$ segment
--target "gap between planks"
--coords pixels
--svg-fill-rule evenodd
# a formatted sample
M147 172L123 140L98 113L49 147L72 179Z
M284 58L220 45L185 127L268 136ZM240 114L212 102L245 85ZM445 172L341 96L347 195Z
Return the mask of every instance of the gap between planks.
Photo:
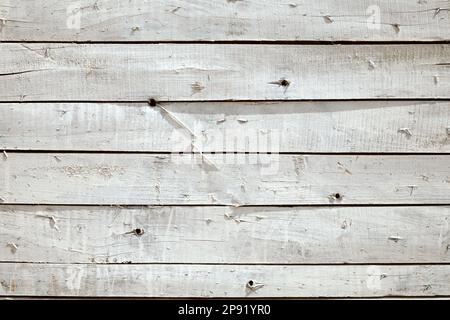
M170 155L174 154L183 155L229 155L233 154L242 155L252 155L265 154L309 156L320 155L325 156L329 155L332 156L336 155L349 156L383 156L381 155L390 156L429 156L450 155L450 152L385 152L307 152L252 152L230 151L212 151L190 152L151 151L140 151L136 150L124 151L113 151L107 150L103 151L91 150L76 150L78 149L70 150L34 149L28 150L21 148L14 149L6 148L2 148L0 151L0 156L3 151L9 154L32 154L30 153L43 154L55 153L62 154L115 154L120 155L124 154L137 155L143 155L147 154L150 155Z
M16 43L33 44L93 44L91 45L100 44L115 44L119 45L134 44L192 44L219 45L223 44L234 45L244 45L248 44L261 45L329 45L343 45L341 46L350 45L399 45L403 44L408 45L435 44L450 44L450 40L445 40L401 41L294 41L281 40L267 41L268 40L260 41L256 40L238 41L162 41L128 41L130 40L122 41L32 41L10 40L0 41L0 44Z
M68 266L72 265L79 266L134 266L132 265L141 266L163 266L167 265L180 266L253 266L261 266L300 267L313 267L315 266L320 267L333 266L337 267L356 266L450 266L450 262L431 262L415 263L409 262L399 263L393 262L379 263L381 262L373 263L374 262L360 263L355 262L347 263L265 263L261 262L249 263L221 263L213 262L209 263L201 262L154 262L150 263L146 262L123 262L119 263L109 262L94 262L90 263L78 262L41 262L5 260L1 260L0 264L42 265L46 265L50 266L55 265Z
M42 203L26 202L22 203L18 202L10 203L1 201L0 206L55 206L88 207L103 207L126 208L138 208L147 207L151 208L156 207L221 207L236 208L236 206L231 204L180 204L176 203L160 204L131 204L127 203L123 204L117 204L113 203L109 204L94 204L86 203L88 204L72 203ZM265 205L257 204L253 205L251 204L239 205L238 208L255 208L263 206L269 208L274 208L278 207L283 208L318 208L322 207L327 208L343 208L366 207L446 207L450 206L450 202L448 203L429 203L423 204L419 203L415 204L394 204L385 203L375 204L339 204L335 203L331 204L263 204Z

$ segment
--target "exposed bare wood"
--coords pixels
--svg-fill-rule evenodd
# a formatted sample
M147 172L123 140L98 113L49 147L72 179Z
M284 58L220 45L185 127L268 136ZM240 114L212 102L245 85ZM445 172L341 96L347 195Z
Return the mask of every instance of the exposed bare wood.
M0 78L0 101L146 101L150 98L160 101L250 100L293 99L375 99L398 98L450 98L450 70L448 66L450 54L450 44L416 45L346 45L342 46L260 45L178 44L129 44L125 46L116 44L10 44L0 44Z
M436 0L420 1L400 0L394 1L384 0L360 1L354 0L338 1L328 0L319 2L311 0L297 1L224 1L184 0L161 0L157 1L139 0L128 2L116 0L82 0L78 1L64 0L2 0L5 5L0 8L0 40L53 41L155 41L241 40L274 41L280 40L335 41L343 40L358 41L430 41L450 39L449 22L449 6L447 2Z

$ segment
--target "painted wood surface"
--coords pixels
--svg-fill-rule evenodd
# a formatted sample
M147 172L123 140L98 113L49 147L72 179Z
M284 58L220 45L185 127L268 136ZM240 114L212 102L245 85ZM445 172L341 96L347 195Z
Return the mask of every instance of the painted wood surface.
M450 103L426 101L349 101L319 102L238 102L162 103L162 107L152 108L146 103L10 103L0 104L0 150L44 150L170 152L202 151L207 152L292 152L296 153L313 152L355 152L388 152L427 153L450 152Z
M1 263L0 268L0 295L18 296L22 295L41 296L100 296L111 297L115 296L130 297L375 297L398 296L436 296L447 295L450 291L450 265L392 266L387 265L343 266L273 266L243 265L131 265L127 264L111 265L53 264L33 264Z
M0 162L0 179L5 182L0 186L0 196L4 204L131 204L160 205L181 204L185 205L204 204L217 204L237 206L246 205L348 204L450 204L450 155L395 156L391 155L292 155L270 154L155 154L47 153L31 153L9 152Z
M312 1L184 0L137 0L130 2L114 0L2 0L0 7L0 43L0 82L0 297L333 297L450 297L450 104L444 99L450 99L450 6L439 0Z
M161 101L251 100L329 99L450 98L449 44L413 45L345 45L341 46L269 45L171 44L129 44L125 46L117 44L56 44L8 43L0 45L0 79L0 101L148 101L149 97Z
M260 207L239 208L217 207L129 207L0 206L0 261L55 263L203 263L300 264L384 263L450 263L450 207L437 206L401 207Z
M64 0L2 0L0 11L0 40L27 41L213 41L223 40L292 41L435 41L450 39L449 22L449 7L446 1L433 0L423 1L398 0L394 1L384 0L359 1L353 0L337 1L329 0L317 2L312 0L274 1L223 0L219 1L191 0L160 0L156 1L138 0L127 2L116 0L82 0L78 1Z

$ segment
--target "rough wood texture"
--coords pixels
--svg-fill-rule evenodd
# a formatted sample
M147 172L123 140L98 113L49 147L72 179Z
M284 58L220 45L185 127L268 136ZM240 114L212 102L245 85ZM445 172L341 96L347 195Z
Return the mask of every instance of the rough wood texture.
M40 204L199 204L254 205L334 204L450 204L450 155L416 156L375 156L248 154L165 154L91 154L25 153L9 152L0 162L0 181L5 181L0 187L0 197L5 204L35 203Z
M250 102L162 103L163 109L150 107L144 103L31 103L27 104L11 103L0 104L0 149L15 150L56 150L182 152L189 150L244 152L392 152L427 153L450 152L450 102L390 101L349 101L345 102ZM192 149L192 140L198 149ZM191 134L195 135L194 141Z
M370 45L366 46L350 45L337 46L267 45L171 44L129 44L125 46L116 44L10 44L0 44L0 101L147 101L151 96L159 101L250 100L293 99L327 99L450 98L450 44L419 45Z
M338 1L330 0L317 2L313 0L275 1L249 1L161 0L157 1L139 0L130 1L108 0L83 0L79 1L65 0L1 0L5 5L0 8L1 29L0 40L53 41L156 41L241 40L274 41L283 40L332 41L344 40L383 41L417 41L450 40L448 2L436 0L421 1L401 0L392 1L384 0L359 1L355 0Z
M159 297L371 297L398 296L431 296L448 295L450 291L450 265L394 266L379 266L375 265L359 266L295 266L221 265L98 265L23 264L2 263L0 267L0 295L18 296L22 295L41 296L88 296ZM253 287L248 287L249 281L253 281Z
M0 206L0 245L0 261L60 263L198 263L312 264L367 263L450 263L450 231L449 227L450 207L374 207L308 208L266 208L260 207L240 208L218 207L137 207L128 208L94 207L70 207ZM133 231L137 229L143 230L139 236Z
M0 43L0 63L0 297L51 296L108 297L441 297L450 295L450 101L450 78L450 7L447 0L300 1L110 0L0 0ZM397 41L434 42L426 44L392 44ZM334 41L342 41L342 45L329 45Z

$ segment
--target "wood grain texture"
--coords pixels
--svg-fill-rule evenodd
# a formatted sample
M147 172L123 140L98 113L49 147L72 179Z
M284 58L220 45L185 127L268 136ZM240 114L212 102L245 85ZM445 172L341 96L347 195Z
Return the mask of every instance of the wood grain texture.
M327 99L450 98L450 44L413 45L345 45L341 46L263 45L177 44L129 44L125 46L117 44L31 44L9 43L0 45L0 78L0 101L146 101L152 97L159 101L254 100Z
M329 0L319 2L311 0L285 2L281 1L255 1L241 0L237 1L173 0L161 0L157 1L137 0L126 2L115 0L83 0L74 2L70 0L3 0L4 5L0 8L1 27L0 40L29 41L141 41L255 40L260 41L298 40L315 41L430 41L450 39L449 22L449 7L447 2L436 0L421 1L399 0L395 1L383 0L360 1L356 0L335 1Z
M4 182L0 187L0 197L5 204L109 204L164 205L175 204L192 205L196 204L249 205L345 204L450 204L450 155L415 156L363 155L359 156L333 155L230 154L123 154L23 153L9 152L0 162L0 181Z
M201 150L205 152L310 152L390 152L427 153L450 152L450 102L402 101L355 101L337 102L242 102L162 103L163 108L152 108L146 103L32 103L25 104L13 103L0 104L0 150L42 150L180 152Z
M450 99L450 5L444 0L311 1L187 0L79 0L2 0L0 7L0 43L0 62L0 152L0 191L0 297L298 297L450 297L450 102L435 99ZM154 98L158 105L151 107L144 102ZM412 41L417 44L392 44L398 41ZM338 40L344 45L327 45ZM385 44L357 44L378 41Z
M129 297L356 297L415 296L433 296L450 295L450 265L394 266L385 265L349 266L295 266L221 265L113 265L29 264L1 263L0 268L0 295L19 296L23 295L36 296L98 296L112 297L116 296ZM253 288L246 286L252 280Z
M238 208L220 207L122 207L0 206L0 245L0 261L55 263L211 263L292 264L391 263L450 263L450 207L318 207L314 208L302 207L265 208L261 207ZM144 230L140 236L132 232L137 229Z

